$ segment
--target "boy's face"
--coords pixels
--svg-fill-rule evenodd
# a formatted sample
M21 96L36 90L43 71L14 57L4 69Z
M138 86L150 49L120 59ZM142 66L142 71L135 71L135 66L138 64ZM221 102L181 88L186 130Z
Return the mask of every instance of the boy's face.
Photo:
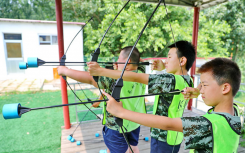
M212 75L212 72L204 72L206 73L202 73L200 77L201 81L201 88L200 93L202 94L202 98L204 101L206 105L211 106L216 106L222 99L222 85L218 85L217 81L216 81Z
M178 70L180 67L179 59L176 52L177 51L176 48L171 48L168 53L168 56L165 62L166 64L165 63L166 72L169 73L175 74Z

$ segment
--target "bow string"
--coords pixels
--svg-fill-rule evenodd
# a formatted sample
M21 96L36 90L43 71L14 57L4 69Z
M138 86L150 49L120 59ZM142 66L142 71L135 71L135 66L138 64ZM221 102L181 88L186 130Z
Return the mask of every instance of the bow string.
M69 48L76 37L84 28L93 18L92 16L85 24L83 27L82 25L82 27L73 38L66 50L65 54L63 55L60 61L60 65L63 66L65 66L66 55L69 49ZM66 82L66 83L77 99L82 103L82 101L78 96L73 90L68 82L66 78L66 76L62 76L62 77ZM101 118L94 112L85 104L83 105L89 110L87 111L91 111L97 118L101 120ZM83 93L87 99L87 101L91 101L91 99L89 99L83 90L80 85L79 85Z
M154 10L150 17L144 26L137 39L135 43L130 52L126 62L122 71L120 78L118 79L117 80L112 92L111 96L115 99L119 99L120 97L120 93L123 86L123 80L122 78L125 71L127 65L129 61L131 55L138 42L140 38L147 26L153 16L160 5L162 1L163 0L160 0L158 4ZM125 136L123 126L123 119L116 117L115 116L115 121L117 124L121 129L124 137L127 142L128 144L128 142ZM130 148L133 153L132 147L131 149L130 145L129 144L129 146ZM118 102L120 101L118 100L117 100Z

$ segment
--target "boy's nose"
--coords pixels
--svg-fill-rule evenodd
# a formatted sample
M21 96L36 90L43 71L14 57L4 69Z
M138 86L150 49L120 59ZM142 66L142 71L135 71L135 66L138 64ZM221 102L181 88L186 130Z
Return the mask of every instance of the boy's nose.
M203 87L201 87L200 92L202 95L204 92Z

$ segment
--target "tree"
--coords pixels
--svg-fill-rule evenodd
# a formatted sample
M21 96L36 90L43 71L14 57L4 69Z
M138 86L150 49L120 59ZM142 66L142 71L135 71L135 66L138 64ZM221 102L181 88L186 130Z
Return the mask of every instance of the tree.
M55 9L50 6L50 1L52 0L37 0L39 1L33 0L3 0L1 1L0 2L0 16L3 18L23 19L45 20L51 16L55 16Z
M140 51L142 56L148 56L152 57L159 56L166 56L168 51L167 46L174 42L169 24L169 20L172 25L175 38L175 41L183 39L190 41L192 40L192 32L193 12L183 7L168 6L169 19L166 15L164 6L160 6L142 36L137 45L137 47ZM145 23L157 5L153 4L135 3L131 2L119 16L109 31L101 47L102 55L105 56L112 56L122 48L129 45L133 45ZM230 29L229 25L224 21L218 21L208 20L205 16L203 12L201 12L200 19L200 26L198 44L198 57L221 56L228 56L227 50L224 46L221 37L229 33ZM104 7L98 9L106 13L100 24L96 30L91 26L86 27L84 31L85 31L87 37L85 39L85 46L90 50L85 50L85 54L89 54L97 47L102 36L117 12L121 9L125 2L120 1L112 2L108 0L104 0Z
M205 10L206 17L210 20L217 20L227 22L227 23L231 28L231 32L221 37L221 41L225 42L223 46L225 46L230 54L233 55L232 58L233 61L237 62L241 69L243 73L243 82L245 82L245 77L244 79L245 73L245 61L244 57L245 53L244 48L245 50L245 30L244 32L245 26L245 15L244 17L245 11L245 0L233 0L228 2L209 9Z
M142 56L155 57L166 56L168 51L167 46L176 41L184 39L192 42L193 11L183 7L167 6L169 16L166 16L164 5L160 6L144 32L137 45L137 47L140 51ZM84 30L84 37L85 41L84 50L85 54L90 55L94 49L96 49L105 31L117 13L123 6L127 2L123 1L99 0L63 0L63 20L67 21L86 22L90 17L94 17L94 19ZM130 2L123 12L119 16L107 34L101 46L102 56L113 56L120 51L121 48L129 45L133 45L145 23L155 8L157 4L150 4ZM232 25L230 27L226 20L220 20L210 16L211 13L207 13L205 10L200 12L200 17L198 45L198 57L221 56L229 56L229 44L225 37L229 35ZM12 18L40 19L55 20L55 1L47 0L42 0L38 1L32 0L11 0L0 2L1 10L3 17ZM175 40L173 40L172 33L170 28L169 21L170 21L174 34Z

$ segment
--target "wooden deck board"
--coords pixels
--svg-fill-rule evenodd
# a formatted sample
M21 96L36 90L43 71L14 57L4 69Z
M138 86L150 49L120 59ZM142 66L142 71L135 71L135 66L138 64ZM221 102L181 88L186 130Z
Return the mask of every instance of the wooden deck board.
M83 142L82 143L82 145L78 146L77 147L76 142L71 143L69 140L67 140L68 135L72 134L74 130L76 127L76 125L74 125L69 129L68 130L64 129L62 130L61 139L61 153L99 153L100 150L105 149L106 149L106 145L104 144L102 132L103 125L101 124L101 120L97 122L85 123L80 125L74 133L73 138L74 136L75 140ZM141 153L150 153L150 129L149 127L141 126L140 136L138 145L140 152ZM191 111L185 110L184 115L185 116L193 116L202 115L205 113L198 111ZM181 147L179 153L189 153L189 150L184 150L184 145L182 142ZM245 153L245 149L239 146L238 153ZM149 141L147 142L142 139L145 137L149 137ZM95 137L95 133L99 133L100 135L99 137Z

